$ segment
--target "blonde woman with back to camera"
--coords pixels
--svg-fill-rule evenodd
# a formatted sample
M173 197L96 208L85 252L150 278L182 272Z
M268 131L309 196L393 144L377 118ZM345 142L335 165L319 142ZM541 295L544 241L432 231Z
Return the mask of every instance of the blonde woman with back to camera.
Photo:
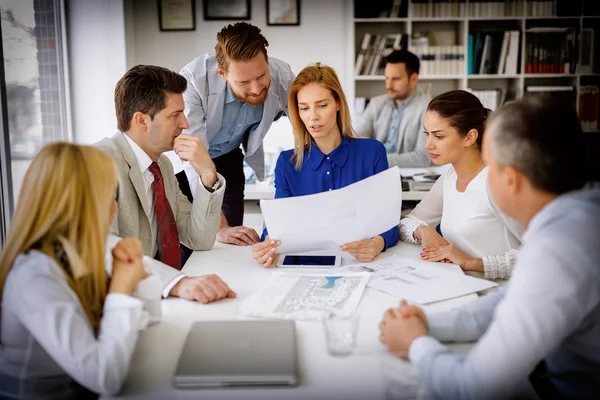
M127 375L138 332L146 327L149 316L143 309L141 300L131 296L140 281L147 275L142 264L143 253L139 239L123 239L113 250L112 277L108 276L105 266L105 251L108 232L116 207L117 176L114 161L99 149L66 143L54 143L43 148L34 159L25 176L18 204L0 260L0 294L1 304L0 397L20 399L54 398L69 399L97 398L99 394L114 394L119 391Z

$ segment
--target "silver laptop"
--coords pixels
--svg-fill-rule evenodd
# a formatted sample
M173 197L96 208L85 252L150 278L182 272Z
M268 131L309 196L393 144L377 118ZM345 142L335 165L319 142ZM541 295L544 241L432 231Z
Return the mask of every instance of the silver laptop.
M201 321L193 324L185 342L173 379L173 386L182 388L232 386L292 386L298 384L298 377L296 339L296 330L294 321L280 320L267 320L247 321Z

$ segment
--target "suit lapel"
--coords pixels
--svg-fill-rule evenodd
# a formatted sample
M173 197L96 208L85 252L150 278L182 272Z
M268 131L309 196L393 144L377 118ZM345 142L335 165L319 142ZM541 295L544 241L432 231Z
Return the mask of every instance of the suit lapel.
M208 96L208 110L206 119L207 129L207 139L209 142L216 135L222 124L226 87L226 82L216 71L216 67L213 73L209 72L209 79L213 75L212 82L209 82L210 92Z
M247 156L250 156L261 146L264 136L272 124L277 114L278 110L279 96L274 92L272 83L263 107L263 112L261 120L258 126L254 129L250 131L247 146Z
M130 168L129 171L129 178L136 191L139 200L150 223L150 211L147 198L146 191L143 181L140 168L134 153L122 132L119 132L113 136L113 138L120 149L125 160L128 164Z

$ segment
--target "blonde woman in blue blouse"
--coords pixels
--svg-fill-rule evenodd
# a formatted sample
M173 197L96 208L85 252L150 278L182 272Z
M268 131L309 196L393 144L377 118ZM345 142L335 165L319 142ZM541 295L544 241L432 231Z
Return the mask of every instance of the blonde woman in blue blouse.
M281 198L313 194L341 188L388 169L388 163L385 147L375 139L359 139L351 125L349 110L346 99L335 71L330 67L318 63L303 69L291 85L288 98L288 107L294 134L295 145L293 149L282 152L277 161L275 172L275 198ZM346 244L340 247L362 262L370 261L383 251L397 244L399 237L398 226L374 237ZM262 235L260 243L253 245L253 257L264 267L274 266L277 258L276 249L280 242L268 239L266 228Z

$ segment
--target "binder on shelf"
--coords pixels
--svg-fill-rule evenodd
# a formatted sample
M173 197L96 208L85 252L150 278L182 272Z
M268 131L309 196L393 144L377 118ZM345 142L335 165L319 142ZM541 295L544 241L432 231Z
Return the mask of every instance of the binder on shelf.
M355 75L360 75L364 63L364 59L366 55L367 49L368 49L371 37L371 34L367 33L365 33L358 56L357 57L355 65Z
M577 67L577 72L583 74L588 74L594 72L594 39L595 33L593 28L582 28L580 35L580 40L579 61Z
M580 88L579 101L579 107L578 112L581 123L582 129L587 132L598 131L599 127L598 123L600 110L600 88L597 86L583 86Z
M504 67L503 74L510 75L516 75L518 72L518 64L520 49L520 31L509 31L508 41L508 45L506 57L506 62Z

